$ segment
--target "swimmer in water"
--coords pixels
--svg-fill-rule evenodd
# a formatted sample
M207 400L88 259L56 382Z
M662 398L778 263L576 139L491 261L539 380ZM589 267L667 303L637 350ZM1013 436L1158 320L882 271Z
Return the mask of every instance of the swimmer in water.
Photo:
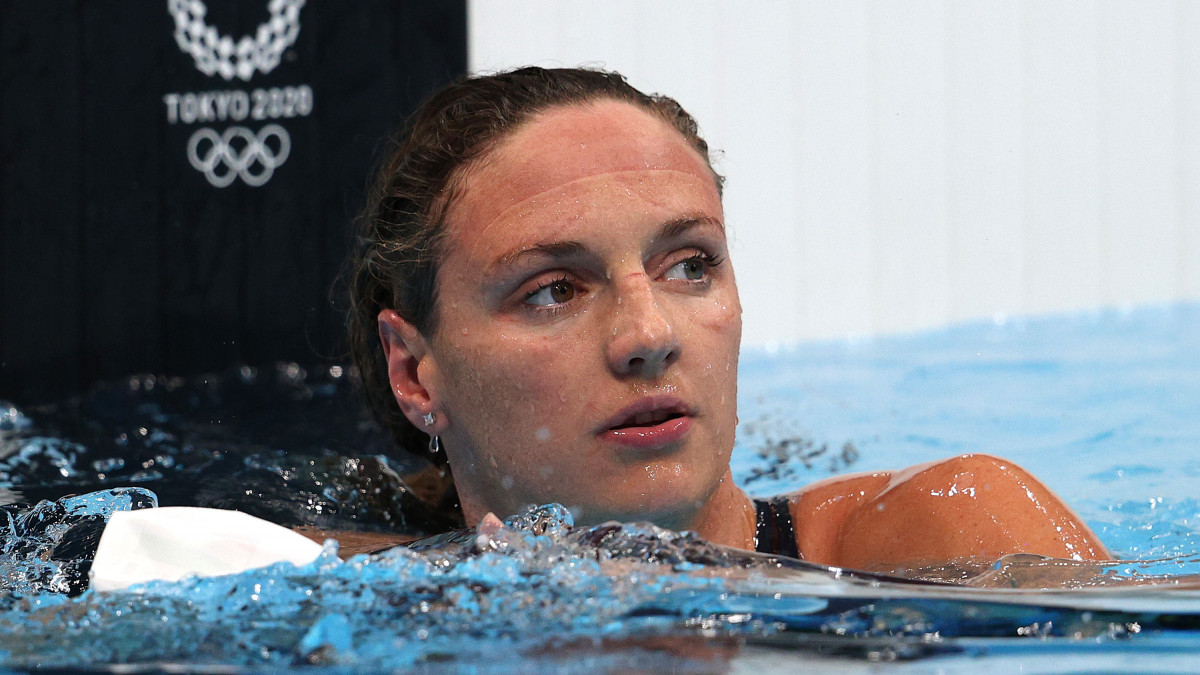
M440 90L418 110L381 171L353 259L351 349L375 412L405 448L449 470L466 523L478 523L488 514L510 515L530 504L562 502L582 525L608 521L648 521L673 530L691 530L715 544L788 555L826 565L887 572L1024 552L1083 561L1110 557L1094 533L1049 489L1014 463L986 455L965 455L895 471L833 477L765 502L755 502L733 483L729 463L734 442L741 309L727 243L719 177L693 119L671 98L642 94L617 74L590 70L525 68L461 81Z

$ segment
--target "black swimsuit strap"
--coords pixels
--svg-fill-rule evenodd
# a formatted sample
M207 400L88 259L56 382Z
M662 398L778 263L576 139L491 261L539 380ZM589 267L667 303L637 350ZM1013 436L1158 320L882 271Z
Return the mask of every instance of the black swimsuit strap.
M789 505L789 500L786 496L765 500L754 500L757 516L756 539L756 552L799 558L795 532Z

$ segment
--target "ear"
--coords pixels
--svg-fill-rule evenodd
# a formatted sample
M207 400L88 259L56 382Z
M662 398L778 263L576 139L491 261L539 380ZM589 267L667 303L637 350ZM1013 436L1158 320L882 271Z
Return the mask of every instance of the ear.
M444 414L437 414L433 425L425 425L424 418L427 413L442 413L437 409L437 402L429 386L429 346L425 339L413 325L401 317L393 310L387 309L380 312L378 319L379 338L383 348L392 392L402 413L416 428L432 435L440 433L446 426Z

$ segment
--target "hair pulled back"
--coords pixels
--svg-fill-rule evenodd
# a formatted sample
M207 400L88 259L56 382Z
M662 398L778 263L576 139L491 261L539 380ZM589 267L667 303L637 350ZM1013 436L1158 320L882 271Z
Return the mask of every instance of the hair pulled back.
M382 310L392 309L428 337L437 330L436 281L444 234L444 221L462 173L529 118L552 107L609 99L631 103L669 122L708 161L708 144L699 136L696 121L670 97L643 94L617 73L586 69L548 69L529 67L483 76L465 77L441 89L424 102L392 141L392 149L381 167L359 223L359 239L351 258L348 333L351 355L372 410L402 448L444 467L445 455L428 453L428 437L406 420L393 397L378 333L377 317ZM719 190L723 180L713 172Z

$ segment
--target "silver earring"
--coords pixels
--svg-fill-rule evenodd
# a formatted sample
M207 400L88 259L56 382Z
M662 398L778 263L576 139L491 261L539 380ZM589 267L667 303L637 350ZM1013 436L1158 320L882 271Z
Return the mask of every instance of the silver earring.
M428 412L424 414L423 419L424 424L428 427L433 425L436 420L436 414L433 412Z
M440 452L441 448L440 440L438 435L431 435L428 447L430 454L436 454Z

